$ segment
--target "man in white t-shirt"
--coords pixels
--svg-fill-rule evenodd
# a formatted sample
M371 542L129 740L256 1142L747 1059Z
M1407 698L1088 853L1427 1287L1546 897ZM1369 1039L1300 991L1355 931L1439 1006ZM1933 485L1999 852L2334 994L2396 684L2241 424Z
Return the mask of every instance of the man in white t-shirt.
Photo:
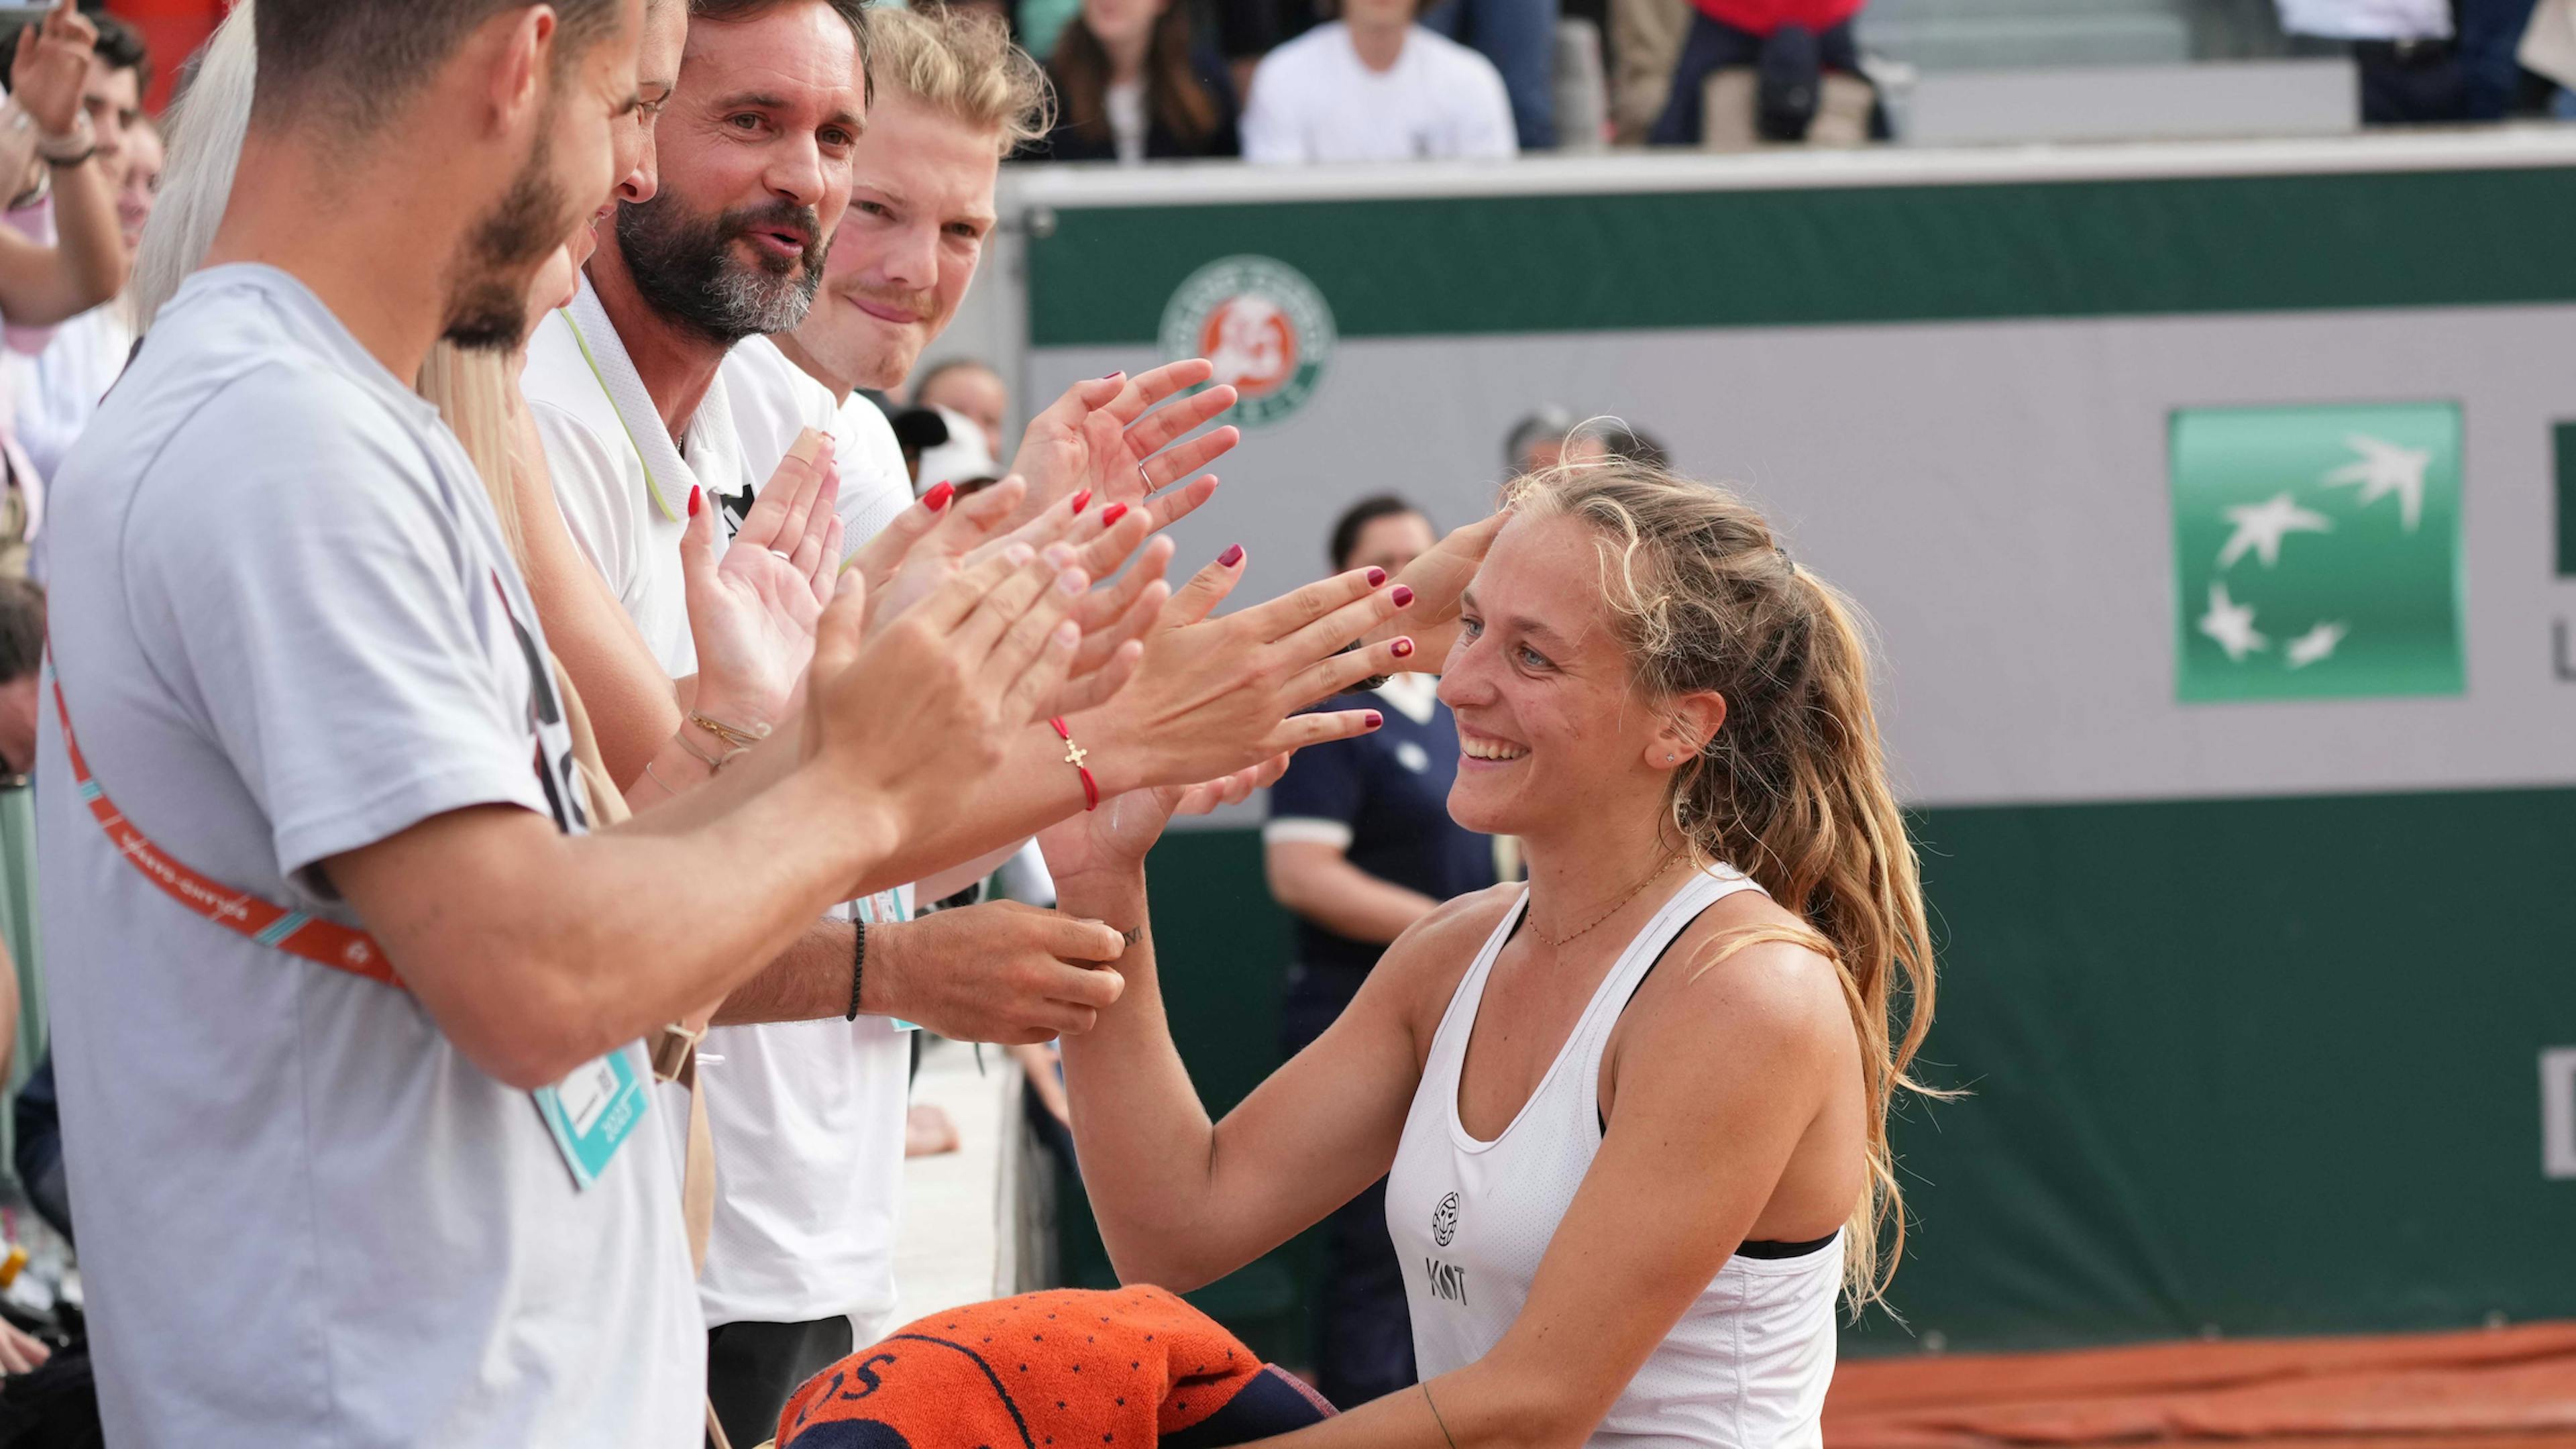
M630 179L573 303L535 329L523 380L570 529L674 678L696 672L678 549L692 490L701 490L730 533L804 428L835 438L846 547L856 549L914 501L892 428L867 400L845 401L799 371L760 334L800 319L821 270L820 248L849 199L848 158L862 129L856 5L845 0L737 0L695 7L672 91L656 124L653 168ZM1090 928L1046 912L998 904L911 921L911 887L852 906L866 926L861 1014L846 1020L844 1006L860 944L847 917L817 923L784 964L824 992L780 996L755 986L720 1011L706 1050L722 1059L706 1092L720 1183L702 1288L712 1402L737 1443L759 1442L796 1384L896 1321L892 1265L908 1078L908 1042L895 1017L974 1039L1017 1039L1066 1025L1069 1005L1106 1005L1115 981L1084 969L1102 954ZM983 874L973 862L930 884L934 898Z
M1273 50L1256 68L1241 125L1244 158L1256 162L1347 162L1505 158L1518 154L1514 120L1503 79L1483 55L1415 23L1422 7L1416 0L1341 0L1341 18L1314 28Z
M109 1443L229 1446L694 1446L704 1351L677 1202L678 1167L654 1113L641 1037L744 983L835 899L901 879L903 841L932 838L957 803L938 780L989 761L990 681L906 728L878 718L893 677L918 680L949 648L917 612L852 658L857 596L831 613L800 748L765 751L700 792L686 821L593 834L538 621L474 465L408 380L440 335L474 348L514 344L537 269L609 188L614 121L634 109L636 0L262 0L257 107L221 233L65 466L52 625L55 681L39 745L41 871L66 1159L79 1217L101 1411Z

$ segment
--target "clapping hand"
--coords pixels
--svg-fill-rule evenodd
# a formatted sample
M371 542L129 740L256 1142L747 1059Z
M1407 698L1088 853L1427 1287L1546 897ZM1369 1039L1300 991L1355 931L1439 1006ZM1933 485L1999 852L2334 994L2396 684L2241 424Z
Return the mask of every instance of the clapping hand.
M1031 421L1010 471L1029 481L1028 509L1038 512L1087 489L1096 505L1131 504L1147 515L1149 529L1159 531L1204 504L1216 489L1214 477L1200 477L1180 488L1172 488L1234 447L1241 434L1229 425L1196 437L1185 436L1233 406L1238 394L1231 386L1219 385L1186 397L1175 396L1208 381L1215 369L1205 359L1187 359L1128 378L1121 373L1076 385Z
M831 438L809 429L784 458L720 558L716 555L716 510L693 488L681 550L687 607L699 670L694 706L702 712L746 729L785 719L813 651L817 621L835 593L844 527L835 510L839 485Z
M1041 554L1015 543L977 564L956 570L926 597L870 638L865 632L865 585L849 581L823 615L817 631L801 745L807 764L823 768L853 800L872 802L897 840L906 838L951 808L964 782L994 769L1004 757L1004 742L1026 726L1061 689L1081 643L1081 628L1069 617L1089 584L1088 574L1071 565L1074 550L1059 544Z

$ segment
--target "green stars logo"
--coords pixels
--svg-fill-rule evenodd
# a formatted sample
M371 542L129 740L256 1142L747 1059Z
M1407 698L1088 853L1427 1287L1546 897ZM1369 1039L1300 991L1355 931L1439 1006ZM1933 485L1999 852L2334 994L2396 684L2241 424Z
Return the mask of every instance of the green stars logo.
M2455 403L2179 410L2171 420L2171 481L2177 588L2177 695L2184 702L2459 694L2465 691L2460 574L2460 410Z

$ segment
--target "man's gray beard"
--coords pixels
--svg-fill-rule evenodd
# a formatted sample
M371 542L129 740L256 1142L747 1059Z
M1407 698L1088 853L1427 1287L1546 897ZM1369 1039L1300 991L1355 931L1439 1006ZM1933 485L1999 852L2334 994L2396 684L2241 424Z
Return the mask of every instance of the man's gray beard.
M789 332L801 325L810 311L822 277L809 271L802 279L772 275L762 270L728 267L713 280L710 289L714 306L711 310L739 327L738 337Z

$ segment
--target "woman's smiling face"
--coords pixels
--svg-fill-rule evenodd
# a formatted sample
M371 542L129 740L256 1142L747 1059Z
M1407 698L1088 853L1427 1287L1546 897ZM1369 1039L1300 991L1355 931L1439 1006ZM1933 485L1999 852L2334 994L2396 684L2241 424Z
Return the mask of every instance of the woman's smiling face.
M1449 798L1451 815L1463 826L1480 832L1543 837L1588 814L1644 806L1657 809L1667 774L1646 762L1663 722L1638 688L1628 650L1615 633L1602 589L1597 532L1578 519L1561 517L1515 517L1500 533L1463 601L1460 632L1443 672L1438 695L1454 712L1461 745L1459 772Z

